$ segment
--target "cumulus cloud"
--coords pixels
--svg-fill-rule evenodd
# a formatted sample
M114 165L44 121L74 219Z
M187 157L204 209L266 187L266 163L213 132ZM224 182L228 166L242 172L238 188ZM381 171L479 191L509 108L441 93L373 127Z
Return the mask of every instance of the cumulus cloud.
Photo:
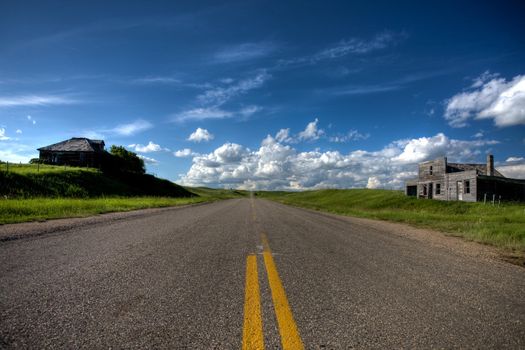
M205 141L209 141L213 139L214 135L210 133L207 129L203 129L199 127L193 133L192 132L188 138L188 141L199 142Z
M269 135L262 142L258 150L251 150L239 144L227 143L208 154L194 156L192 165L188 172L179 179L182 184L194 186L234 187L246 189L263 189L274 190L278 189L295 190L325 188L402 188L406 180L417 177L417 162L435 158L446 154L452 161L474 161L480 157L484 146L488 146L496 142L482 140L468 141L451 139L442 134L429 137L394 141L378 151L368 151L358 150L345 154L335 151L324 151L317 150L301 152ZM286 138L287 133L284 131L279 133L281 141Z
M144 153L154 152L165 151L169 151L169 149L161 147L161 146L151 141L149 141L148 145L134 144L129 145L130 148L134 149L134 151Z
M470 159L482 153L479 148L484 146L496 144L500 142L493 140L484 140L466 141L450 139L442 133L439 133L432 137L425 137L414 139L399 140L394 142L394 147L402 148L402 152L393 158L394 161L402 163L416 163L421 162L427 159L433 159L440 155L453 154L462 159Z
M342 134L336 135L329 137L329 141L331 142L340 143L344 143L352 141L364 140L369 138L370 134L366 133L366 134L361 133L357 130L351 130L346 133L347 134Z
M0 128L0 141L10 140L9 139L11 138L7 136L6 137L6 132L5 128Z
M141 155L137 155L137 157L143 160L145 164L154 165L158 165L159 163L156 159Z
M313 122L308 123L308 124L305 129L298 134L298 139L302 141L311 141L319 139L323 134L324 136L324 130L320 129L317 127L318 121L317 117Z
M174 153L173 151L173 155L178 158L184 158L189 157L195 155L195 153L193 153L191 149L187 148L184 149L175 151Z
M523 164L517 164L507 165L497 166L496 168L500 173L506 177L510 178L521 179L525 179L525 163L521 163Z
M452 127L465 127L470 119L492 119L497 127L505 127L525 124L525 76L519 75L508 81L504 78L500 78L496 75L486 72L475 80L471 87L465 91L455 95L446 102L445 118Z
M21 129L17 129L16 132L16 134L22 134L22 130Z

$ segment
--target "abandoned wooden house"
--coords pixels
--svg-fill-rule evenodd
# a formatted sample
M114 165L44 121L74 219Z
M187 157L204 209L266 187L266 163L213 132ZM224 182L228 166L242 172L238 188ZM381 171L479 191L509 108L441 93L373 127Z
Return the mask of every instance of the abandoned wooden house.
M103 140L93 140L86 138L71 138L71 139L37 149L40 153L39 158L43 162L48 164L78 166L100 167L104 153L105 144Z
M493 155L487 155L487 164L474 164L448 163L446 156L432 161L423 162L419 164L418 178L407 182L405 192L409 196L416 196L419 198L432 198L440 200L454 200L474 202L479 201L525 201L525 180L507 178L494 168L494 160Z

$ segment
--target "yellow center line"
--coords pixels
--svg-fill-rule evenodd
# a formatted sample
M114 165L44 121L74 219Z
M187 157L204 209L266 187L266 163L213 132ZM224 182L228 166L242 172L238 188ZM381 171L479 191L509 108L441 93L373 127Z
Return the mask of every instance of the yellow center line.
M288 350L305 349L302 341L289 304L272 255L266 235L263 233L262 238L264 248L263 255L266 268L277 321L281 338L281 343L284 350Z
M257 265L257 258L254 254L247 257L246 268L246 279L245 294L244 315L243 338L242 350L254 349L259 350L264 348L263 333L260 300L260 294Z

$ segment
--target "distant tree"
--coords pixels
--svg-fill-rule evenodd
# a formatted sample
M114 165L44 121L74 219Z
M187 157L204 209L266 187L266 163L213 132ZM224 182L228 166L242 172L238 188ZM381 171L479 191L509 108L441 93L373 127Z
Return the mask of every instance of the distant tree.
M38 158L33 158L31 159L30 159L29 163L32 164L44 164L44 161Z
M145 168L144 161L138 157L136 153L129 151L122 146L111 145L109 152L110 153L106 152L103 163L102 170L109 173L128 173L145 174Z

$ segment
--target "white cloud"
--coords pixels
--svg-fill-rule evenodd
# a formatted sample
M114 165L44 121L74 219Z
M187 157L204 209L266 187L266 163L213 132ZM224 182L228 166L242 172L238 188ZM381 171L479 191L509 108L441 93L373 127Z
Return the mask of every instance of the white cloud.
M174 156L180 158L181 158L189 157L197 154L193 153L191 149L187 148L184 149L175 151L174 153L173 151Z
M171 85L176 84L180 84L183 82L179 79L175 78L171 76L150 76L146 77L138 78L131 81L134 83L138 84L151 85L158 84Z
M275 139L279 142L285 143L289 143L293 142L293 138L290 135L290 129L288 128L284 129L280 129L277 133L275 137Z
M209 141L213 139L214 135L210 133L207 129L203 129L199 127L193 133L192 132L188 138L188 141L199 142L205 141Z
M21 129L17 129L16 132L16 134L22 134L23 133Z
M262 70L253 77L238 81L237 83L226 86L213 87L197 97L200 102L206 104L210 104L216 107L224 104L233 98L246 93L251 90L261 87L271 76L264 70Z
M331 142L340 143L345 143L351 141L355 141L368 139L370 136L370 134L364 134L352 129L345 134L341 135L337 135L329 137L329 141Z
M479 132L475 134L472 136L475 138L480 138L484 136L484 133L483 132Z
M31 146L14 142L12 140L5 143L0 143L0 160L4 161L8 161L14 163L27 163L32 158L38 157L38 152L36 151L36 147Z
M11 138L6 136L6 132L5 128L0 128L0 141L10 140L9 139Z
M9 96L0 97L0 107L16 107L39 106L66 105L78 103L81 102L70 97L66 96L40 95L23 95L19 96Z
M319 139L324 133L324 130L320 129L319 130L317 126L318 122L317 118L312 122L308 123L308 124L305 129L298 134L298 139L302 141L311 141Z
M403 32L398 33L390 31L385 31L378 34L370 40L366 40L359 38L352 38L344 40L332 46L318 52L312 55L285 60L282 60L278 63L282 66L313 64L320 62L338 59L351 55L360 55L394 46L406 38L407 34Z
M154 152L165 151L169 151L169 149L161 147L161 146L151 141L149 141L148 145L134 144L129 145L130 148L134 149L134 151L144 153Z
M130 123L117 125L116 127L107 131L123 136L131 136L141 132L149 129L154 126L148 121L140 119Z
M480 148L484 146L496 144L500 142L493 140L484 140L466 141L450 139L442 133L439 133L432 137L424 137L416 139L402 140L395 141L394 147L402 148L402 152L393 158L393 160L402 163L415 163L423 161L427 159L433 159L441 155L453 154L464 159L469 159L481 154Z
M525 157L509 157L506 161L507 164L496 166L496 169L505 176L509 178L521 179L525 179Z
M29 121L34 125L37 123L35 119L34 118L33 119L31 115L27 115L27 120Z
M525 76L519 75L507 82L504 78L499 78L495 75L491 75L486 72L480 76L468 90L455 95L447 101L445 114L445 118L452 127L465 127L468 123L468 119L492 119L497 127L505 127L525 124Z
M213 107L208 107L204 108L196 108L181 112L176 115L174 121L180 122L191 121L200 121L210 119L222 119L231 118L235 115L231 112L227 111L217 108Z
M245 43L225 48L217 52L214 56L214 61L220 63L226 63L237 62L255 59L266 56L271 53L275 49L275 45L271 43L265 42L258 43Z
M158 165L159 163L156 159L145 156L139 154L137 157L143 160L145 164L154 165Z
M381 187L381 182L379 178L375 176L372 176L368 178L368 180L366 188L371 189L376 189Z
M356 150L346 154L335 151L324 151L317 150L300 152L270 136L265 137L258 150L251 150L239 144L226 143L209 154L194 156L192 165L188 172L179 179L182 184L194 186L231 187L249 189L278 189L295 190L325 188L350 188L355 187L394 188L399 189L403 187L406 180L417 177L417 162L435 158L446 154L451 161L474 161L483 156L483 147L488 146L495 141L468 141L451 139L442 134L430 137L394 141L378 151L368 151ZM280 139L286 138L286 132L282 131Z

